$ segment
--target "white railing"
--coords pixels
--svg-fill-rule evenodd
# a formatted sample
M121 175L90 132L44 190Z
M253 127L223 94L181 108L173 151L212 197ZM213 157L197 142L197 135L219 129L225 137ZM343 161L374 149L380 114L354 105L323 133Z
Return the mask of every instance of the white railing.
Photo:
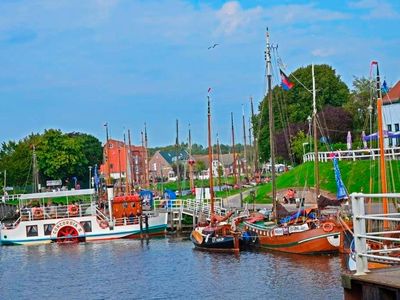
M400 250L400 213L374 214L365 214L365 198L369 198L370 200L387 198L387 200L400 199L400 193L382 194L370 194L354 193L350 195L352 200L354 237L356 268L356 275L365 275L368 271L368 259L389 263L400 262L400 256L389 255ZM366 224L366 220L376 223L374 227ZM381 226L386 222L388 226ZM371 247L372 243L378 247Z
M203 200L195 199L161 199L154 201L155 208L164 208L168 210L180 210L187 213L196 215L200 213L204 214L209 219L211 210L210 207L211 204L209 199L201 199ZM214 205L215 212L222 216L226 214L226 209L222 207L223 202L222 198L216 198Z
M41 220L46 219L55 219L73 217L91 216L96 214L96 209L93 203L88 203L84 204L55 206L25 207L20 207L20 220L23 221Z
M327 162L331 160L331 154L334 153L339 160L351 160L356 161L354 160L370 159L374 160L379 158L380 153L380 149L373 149L349 150L340 150L325 152L318 152L318 158L320 162ZM400 159L400 147L395 147L391 148L385 148L385 157L391 159ZM315 159L315 152L310 152L303 155L303 162L314 161Z

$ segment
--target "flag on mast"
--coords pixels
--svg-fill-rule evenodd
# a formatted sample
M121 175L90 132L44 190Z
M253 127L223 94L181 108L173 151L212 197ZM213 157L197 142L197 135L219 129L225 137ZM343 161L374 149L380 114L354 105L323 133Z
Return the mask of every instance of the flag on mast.
M281 83L282 88L287 91L288 89L289 91L292 87L293 89L294 83L290 82L286 74L280 69Z

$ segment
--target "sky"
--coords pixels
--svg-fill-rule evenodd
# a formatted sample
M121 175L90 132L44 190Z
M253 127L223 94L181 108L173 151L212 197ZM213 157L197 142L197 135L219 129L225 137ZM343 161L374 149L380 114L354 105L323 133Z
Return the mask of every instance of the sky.
M193 142L207 145L207 91L211 86L213 140L218 132L221 143L231 144L230 113L234 112L236 141L242 142L241 118L243 109L247 119L249 112L249 98L253 97L256 110L265 90L265 33L268 26L272 43L278 46L278 51L288 73L302 66L323 63L331 65L350 88L354 77L368 76L371 60L379 61L381 73L390 86L400 80L400 1L372 0L337 1L314 1L254 0L250 1L164 0L0 0L0 142L20 139L32 132L41 132L50 128L89 133L104 141L105 131L104 123L108 122L111 137L122 140L124 131L130 128L133 144L141 144L141 133L146 122L150 147L173 144L175 140L175 122L179 120L179 141L187 141L189 124L191 129ZM216 47L207 49L216 43Z

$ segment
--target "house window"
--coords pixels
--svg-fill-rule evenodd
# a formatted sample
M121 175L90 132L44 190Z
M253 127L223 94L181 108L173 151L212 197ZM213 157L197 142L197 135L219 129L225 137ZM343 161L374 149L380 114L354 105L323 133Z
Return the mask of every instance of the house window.
M391 138L389 138L389 147L393 146L393 139ZM391 125L387 125L387 128L390 133L392 130L392 125L390 124Z
M26 226L26 236L29 237L38 236L38 229L37 225L28 225L30 226Z
M80 222L80 223L83 228L85 232L92 232L92 228L91 221L84 221Z
M113 149L113 144L111 142L109 145L110 150L112 147Z
M51 235L52 230L55 224L46 224L42 225L44 226L44 235Z
M399 132L400 128L399 127L399 123L394 124L395 126L395 131L398 132ZM397 148L400 144L400 138L396 138L396 146Z

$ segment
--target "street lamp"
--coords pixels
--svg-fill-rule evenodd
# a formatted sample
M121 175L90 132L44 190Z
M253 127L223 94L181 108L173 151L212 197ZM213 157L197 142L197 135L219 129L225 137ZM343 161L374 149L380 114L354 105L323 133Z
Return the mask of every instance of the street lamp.
M309 139L310 151L311 153L311 125L312 117L310 116L308 116L307 119L309 127L308 134Z
M93 178L91 178L92 176L91 177L92 166L87 167L89 168L89 177L88 180L89 178L88 184L90 190L92 187L91 179Z
M303 158L305 155L305 146L309 144L308 142L304 142L303 144L302 142L303 148Z

